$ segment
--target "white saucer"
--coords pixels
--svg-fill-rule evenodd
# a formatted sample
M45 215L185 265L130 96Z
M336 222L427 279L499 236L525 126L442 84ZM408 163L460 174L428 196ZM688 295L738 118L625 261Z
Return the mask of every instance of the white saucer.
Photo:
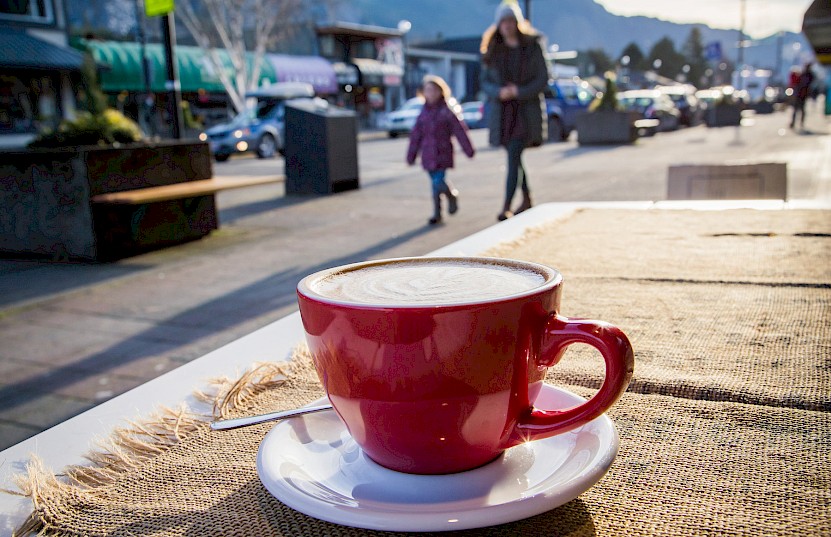
M509 449L495 461L477 469L450 475L416 475L397 472L382 467L364 455L335 412L324 412L281 421L267 434L259 448L257 466L260 479L270 493L285 504L312 517L343 525L369 529L403 531L442 531L484 527L527 518L567 503L592 486L605 474L617 454L618 436L614 425L605 414L576 430L546 439L534 441ZM537 407L547 409L569 408L585 400L563 389L545 385L537 401Z

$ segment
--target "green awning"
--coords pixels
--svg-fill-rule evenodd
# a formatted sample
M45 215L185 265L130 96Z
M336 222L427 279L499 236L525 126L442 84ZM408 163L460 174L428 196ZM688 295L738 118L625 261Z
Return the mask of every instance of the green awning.
M89 50L96 62L106 67L100 74L101 88L106 92L133 91L138 92L145 91L144 78L141 60L141 47L140 43L90 40L79 41L79 48ZM225 90L207 55L199 47L187 46L176 46L175 50L182 93L196 92L201 89L210 92L224 93ZM153 92L165 92L166 70L164 51L161 44L146 44L145 53L149 67L151 88ZM277 75L270 63L263 58L259 85L277 82ZM234 70L230 57L226 50L217 50L225 71L233 79ZM249 69L253 64L254 53L248 53Z

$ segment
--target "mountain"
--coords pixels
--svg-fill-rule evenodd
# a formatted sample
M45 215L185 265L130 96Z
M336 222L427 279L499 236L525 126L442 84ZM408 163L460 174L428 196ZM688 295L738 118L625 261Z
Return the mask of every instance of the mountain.
M641 16L631 17L614 15L592 0L531 0L531 23L546 36L550 44L556 43L560 50L584 50L600 48L616 59L629 43L635 42L646 55L657 41L668 36L680 51L694 26L700 28L703 43L720 42L723 54L735 63L738 58L738 30L713 29L705 25L681 24ZM400 20L409 20L413 25L407 37L408 43L412 45L449 38L473 37L479 35L492 21L498 0L422 0L418 2L387 0L353 0L342 3L335 14L341 21L395 28ZM786 32L780 36L774 35L751 42L751 46L744 48L744 63L759 68L775 68L778 64L784 72L793 64L802 64L810 47L802 34ZM783 51L778 59L777 50Z
M733 62L737 61L738 30L713 29L703 25L681 24L645 17L615 16L593 0L531 0L531 23L545 34L550 44L558 44L560 51L573 50L603 49L611 58L617 58L628 43L635 42L646 55L655 43L668 35L679 51L694 26L701 30L703 43L720 42L723 53ZM430 43L446 38L478 38L484 29L492 23L498 0L340 0L320 24L340 21L395 28L401 20L409 20L413 27L406 37L409 45ZM136 39L136 0L66 0L69 24L72 31L78 33L91 29L104 38ZM787 33L753 41L751 46L744 49L744 63L759 68L773 68L780 65L782 77L792 65L799 65L814 54L803 34ZM311 29L301 33L290 43L281 43L279 51L298 54L312 54L314 49L314 35ZM150 41L158 39L159 22L147 20L145 26ZM192 37L177 23L177 38L181 44L192 44ZM325 11L319 1L313 11ZM783 52L777 59L777 51Z

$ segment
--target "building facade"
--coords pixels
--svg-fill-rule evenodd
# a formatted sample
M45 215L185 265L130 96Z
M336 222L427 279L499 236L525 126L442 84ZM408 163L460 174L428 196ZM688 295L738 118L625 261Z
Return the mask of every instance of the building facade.
M64 0L17 0L13 2L0 2L0 92L0 147L22 148L40 131L56 127L63 118L72 118L75 112L76 89L79 85L83 56L77 51L69 47Z
M404 48L403 41L405 32L397 29L347 23L339 23L316 28L319 55L331 62L336 73L339 87L338 104L357 111L361 125L370 126L374 124L377 116L401 105L403 95L401 91L404 73Z

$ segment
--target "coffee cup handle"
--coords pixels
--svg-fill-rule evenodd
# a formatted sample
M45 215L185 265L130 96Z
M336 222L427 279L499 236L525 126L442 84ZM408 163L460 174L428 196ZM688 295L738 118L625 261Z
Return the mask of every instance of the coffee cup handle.
M557 363L568 346L575 343L589 344L599 350L605 360L606 374L602 386L592 398L577 407L565 410L546 410L531 408L519 420L513 436L517 442L545 438L574 429L594 419L602 414L620 398L627 388L633 374L634 364L634 354L629 340L621 330L610 324L602 321L570 318L554 315L547 323L544 330L542 351L539 366L547 367Z

